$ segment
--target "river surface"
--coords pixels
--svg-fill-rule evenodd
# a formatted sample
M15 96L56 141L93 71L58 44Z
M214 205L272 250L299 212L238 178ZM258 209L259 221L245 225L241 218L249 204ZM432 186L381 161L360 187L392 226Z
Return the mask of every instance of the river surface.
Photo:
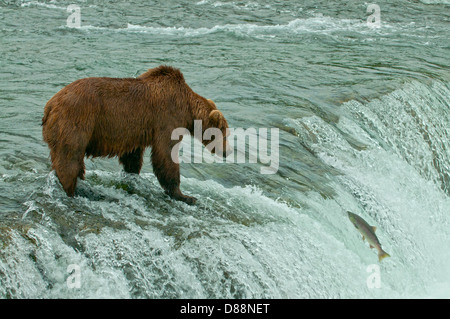
M378 1L375 8L365 1L217 1L213 0L191 1L0 1L0 298L429 298L450 297L450 6L448 0ZM116 159L86 159L86 180L78 182L76 197L68 198L51 168L48 146L43 142L41 123L45 103L64 86L77 79L91 76L134 77L163 63L179 68L193 91L214 100L232 128L274 133L268 137L278 163L269 175L261 172L269 166L249 138L246 163L187 162L181 164L181 190L199 199L195 207L168 199L154 176L148 149L140 176L126 175ZM359 215L376 228L377 237L390 256L381 262L347 217L347 210ZM66 10L75 3L80 11ZM256 163L249 160L251 154L258 155Z

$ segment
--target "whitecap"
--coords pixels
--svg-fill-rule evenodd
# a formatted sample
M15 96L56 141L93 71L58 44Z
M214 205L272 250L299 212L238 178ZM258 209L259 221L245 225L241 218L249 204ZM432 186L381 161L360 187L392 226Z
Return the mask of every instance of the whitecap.
M67 7L58 6L54 4L48 3L44 3L36 1L30 1L28 2L23 2L21 5L21 7L30 7L35 6L44 7L50 9L67 10Z

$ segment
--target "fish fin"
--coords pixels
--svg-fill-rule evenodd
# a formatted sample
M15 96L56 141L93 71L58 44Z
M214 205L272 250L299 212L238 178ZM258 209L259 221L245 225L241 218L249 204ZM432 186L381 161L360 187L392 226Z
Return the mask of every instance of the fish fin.
M371 226L374 232L375 232L377 228L375 226Z
M375 246L369 245L372 250L374 247Z
M365 240L365 236L362 236L362 240L364 241Z
M386 257L390 257L391 256L387 253L383 251L378 255L379 259L379 263L380 262Z

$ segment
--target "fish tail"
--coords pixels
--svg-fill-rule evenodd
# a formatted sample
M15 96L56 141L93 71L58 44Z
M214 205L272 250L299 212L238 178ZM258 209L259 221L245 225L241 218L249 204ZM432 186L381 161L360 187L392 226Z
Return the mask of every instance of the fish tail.
M389 257L390 257L390 255L384 251L381 251L378 256L379 258L379 262L381 262L384 258Z

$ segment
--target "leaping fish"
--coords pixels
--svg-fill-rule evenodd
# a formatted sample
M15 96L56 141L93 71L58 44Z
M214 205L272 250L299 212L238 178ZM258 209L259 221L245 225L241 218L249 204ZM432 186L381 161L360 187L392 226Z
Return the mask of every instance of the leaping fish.
M375 226L371 226L363 219L359 216L355 214L348 211L348 216L350 220L362 235L363 240L367 239L370 245L370 249L375 247L378 251L378 255L380 263L385 257L390 257L390 255L383 250L379 241L375 234L376 228Z

